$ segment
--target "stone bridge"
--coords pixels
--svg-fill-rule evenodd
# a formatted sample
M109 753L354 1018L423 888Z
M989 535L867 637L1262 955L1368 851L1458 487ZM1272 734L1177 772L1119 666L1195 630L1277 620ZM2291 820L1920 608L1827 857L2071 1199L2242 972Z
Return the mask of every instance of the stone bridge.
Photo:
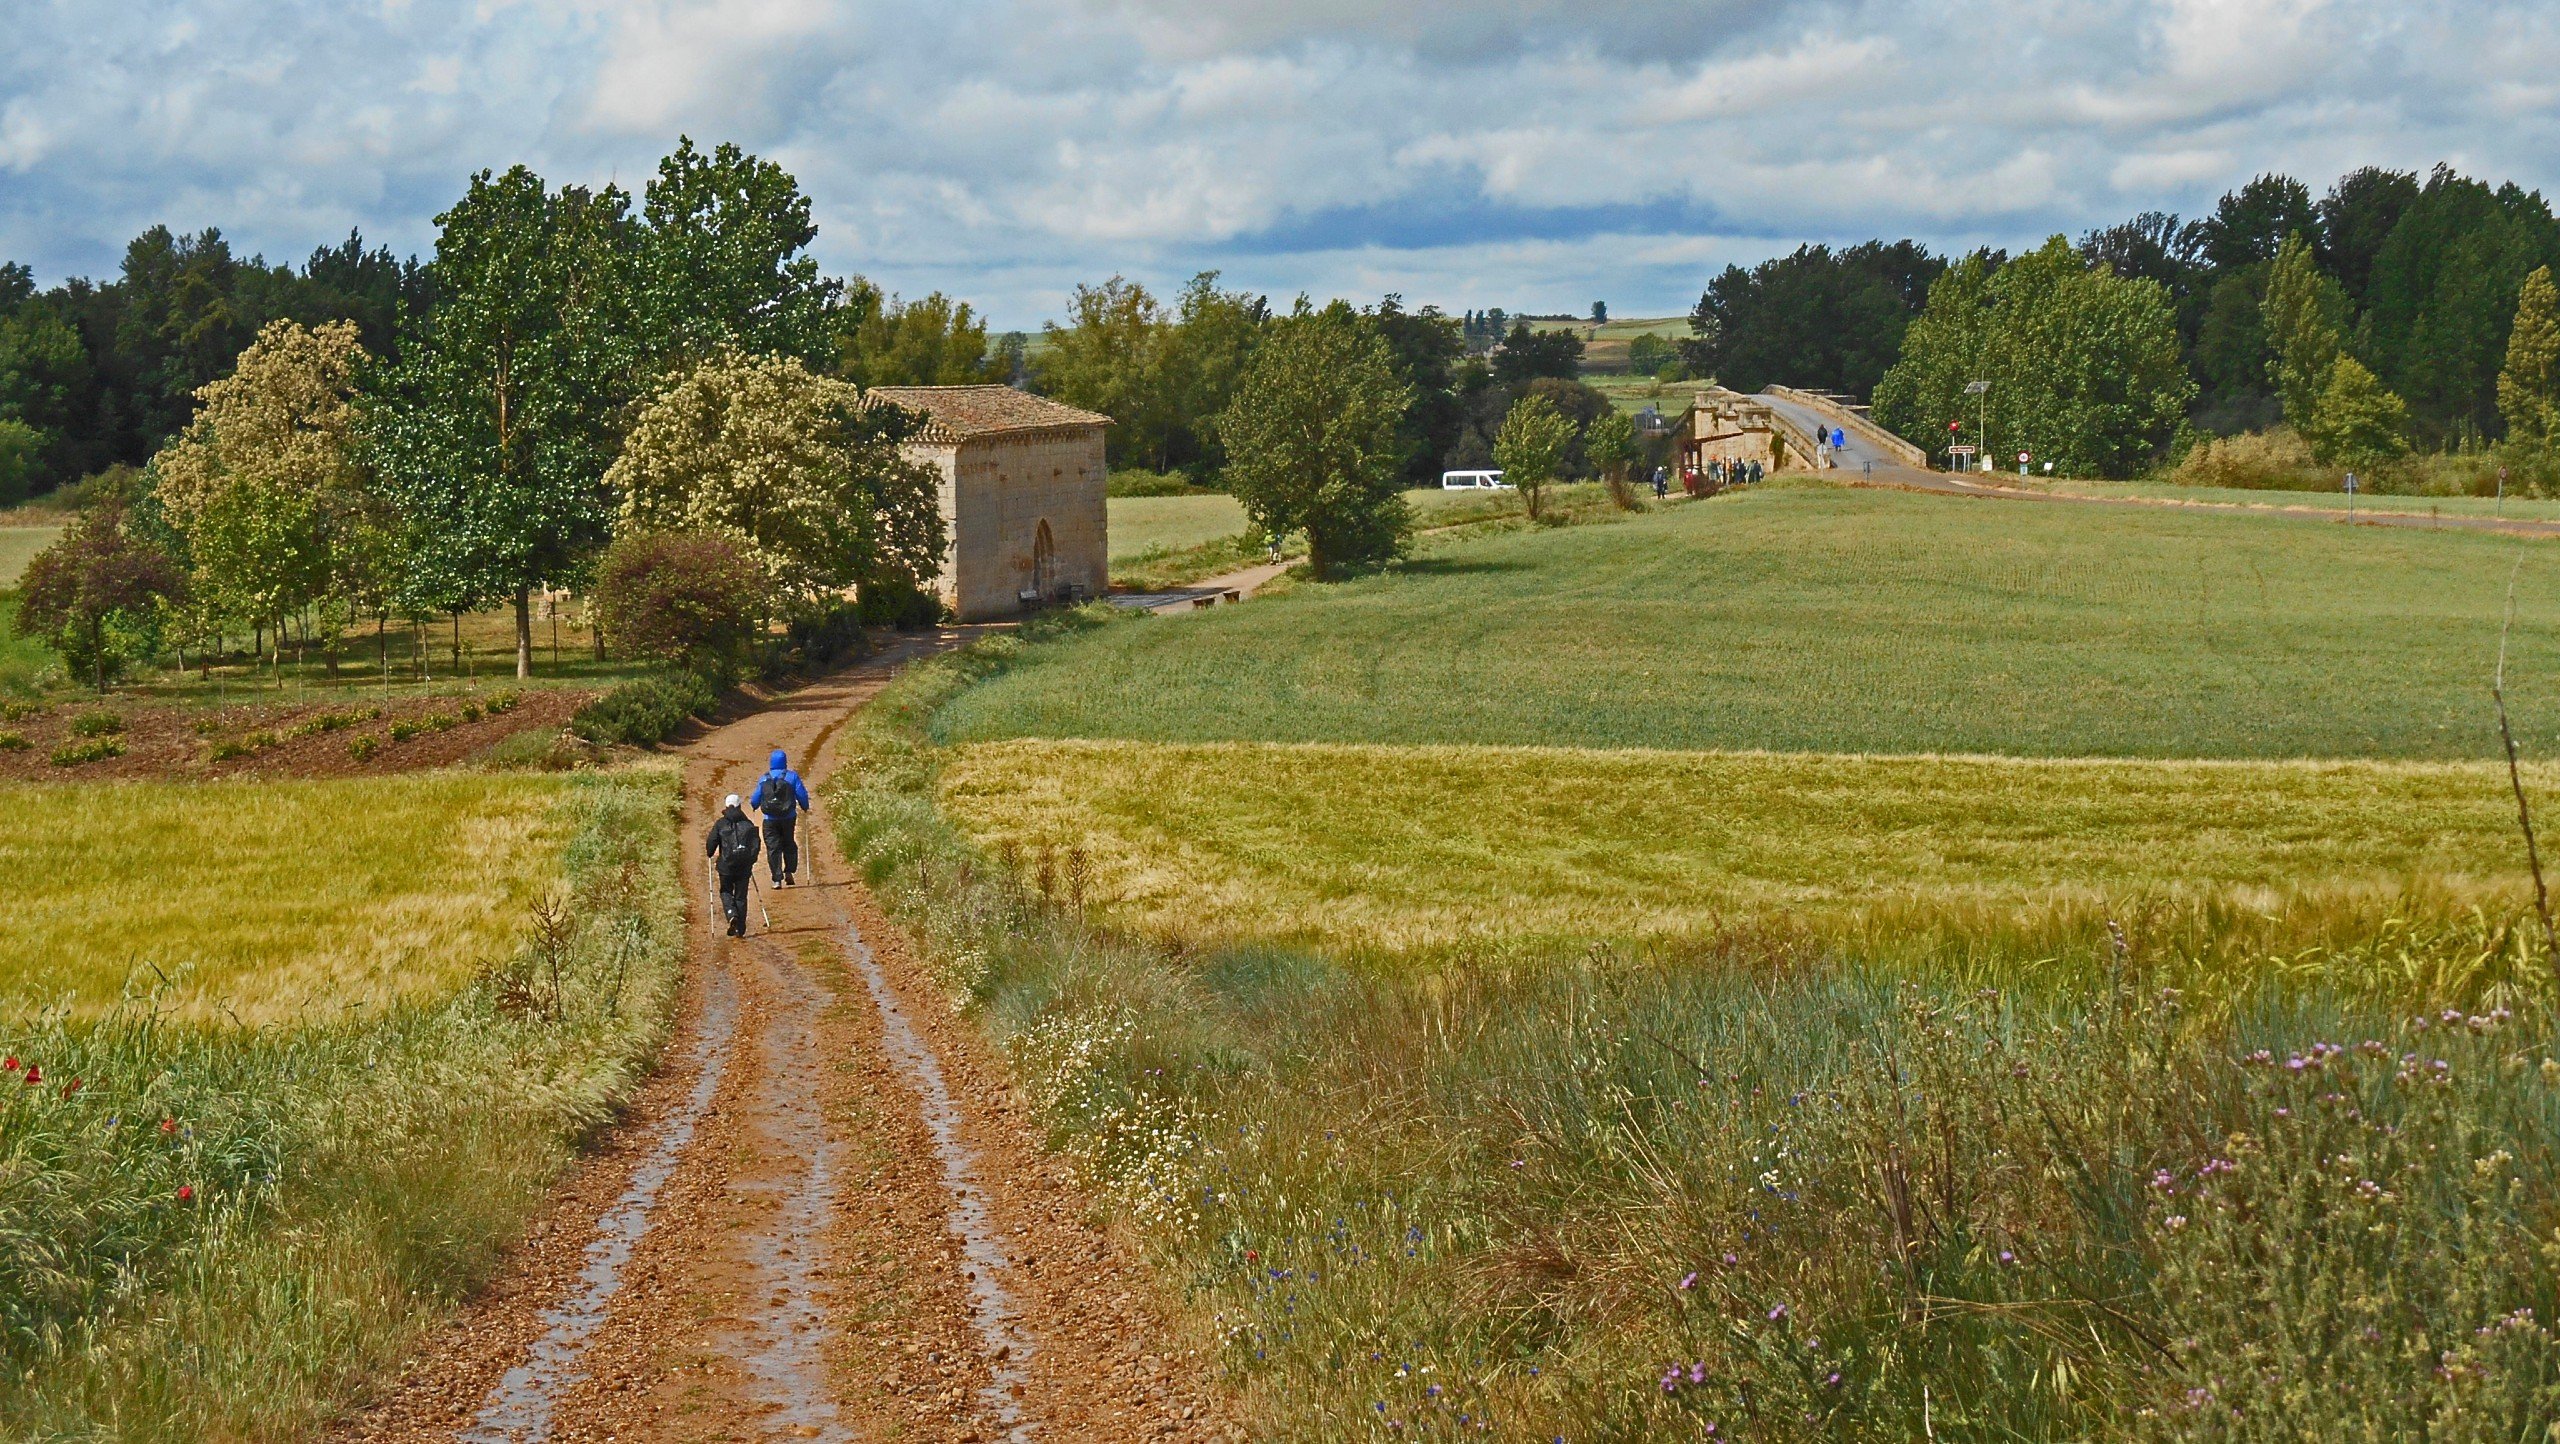
M1699 393L1675 430L1676 466L1701 470L1710 462L1758 462L1776 472L1815 470L1823 457L1822 437L1836 429L1844 442L1830 451L1831 467L1868 473L1877 468L1927 470L1926 452L1877 425L1862 407L1831 394L1774 386L1754 396L1715 386Z

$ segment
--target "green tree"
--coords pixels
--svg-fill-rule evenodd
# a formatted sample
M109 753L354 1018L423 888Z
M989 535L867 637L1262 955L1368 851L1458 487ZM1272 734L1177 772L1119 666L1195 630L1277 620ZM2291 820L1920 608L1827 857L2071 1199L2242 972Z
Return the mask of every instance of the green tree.
M1175 420L1158 383L1172 321L1162 306L1145 287L1116 275L1098 286L1078 285L1072 298L1067 324L1047 323L1043 329L1047 344L1034 369L1037 389L1068 404L1113 417L1107 443L1112 467L1142 463L1160 471L1166 468L1169 432Z
M912 303L888 296L859 276L847 284L844 304L836 314L837 375L864 387L888 385L957 385L1006 380L1010 369L1003 358L991 353L986 325L967 303L956 303L938 291Z
M2498 420L2496 384L2524 279L2537 266L2560 264L2560 226L2541 197L2510 184L2495 189L2440 166L2402 213L2374 260L2357 351L2374 360L2387 384L2408 400L2415 425L2432 440L2492 431Z
M2299 235L2286 238L2269 271L2266 296L2262 308L2266 337L2273 354L2268 374L2283 405L2286 418L2299 431L2307 426L2327 389L2331 370L2341 353L2347 306L2343 288L2319 270L2309 244Z
M2282 174L2262 174L2221 199L2213 215L2198 223L2198 243L2204 260L2214 268L2227 270L2272 260L2289 236L2318 234L2318 214L2307 186Z
M763 566L770 590L798 615L816 613L849 588L924 585L938 574L948 539L938 500L938 472L902 458L898 444L916 429L916 417L895 407L867 406L853 384L811 372L795 358L728 353L707 363L651 401L605 479L621 498L625 525L641 531L706 530L731 537Z
M1302 530L1308 538L1310 569L1318 579L1330 578L1341 566L1388 559L1400 553L1411 530L1411 513L1401 494L1401 429L1413 398L1388 345L1368 320L1340 301L1316 311L1302 299L1292 314L1273 323L1216 426L1230 453L1227 482L1251 519L1271 537Z
M1542 395L1529 394L1515 402L1501 424L1493 446L1493 456L1505 479L1522 497L1530 520L1540 518L1547 488L1561 478L1567 451L1576 435L1573 424Z
M1711 282L1689 318L1693 339L1680 345L1686 371L1750 392L1777 382L1867 396L1899 355L1905 331L1947 263L1915 241L1871 242L1835 252L1825 245L1808 245L1747 270L1731 265ZM1662 362L1636 368L1658 375Z
M2560 437L2560 288L2555 288L2551 267L2542 265L2529 274L2522 285L2503 367L2497 384L2500 413L2511 441L2545 451Z
M199 389L197 416L153 462L158 503L183 538L191 569L191 593L213 614L272 628L280 663L287 616L328 595L344 576L331 557L332 543L372 513L365 477L351 453L352 397L365 356L352 322L333 322L311 330L290 321L275 321L243 352L233 375Z
M28 492L50 490L105 462L111 457L97 433L95 374L83 338L51 297L30 300L0 321L0 419L18 421L42 434L47 442L23 480Z
M2408 453L2408 410L2402 399L2385 388L2373 372L2352 356L2342 356L2332 369L2306 436L2317 460L2329 465L2372 467L2398 458Z
M430 276L439 304L403 338L401 359L384 373L362 416L370 453L404 522L404 597L419 610L457 610L501 597L514 601L518 676L531 674L530 591L539 583L573 580L609 534L616 499L602 477L619 449L619 416L635 391L637 329L628 308L637 240L624 192L552 191L521 165L497 177L482 171L456 206L438 217L439 234Z
M184 595L184 577L166 553L139 534L124 499L111 497L76 519L54 543L32 559L22 577L19 627L28 635L40 637L62 654L71 671L88 674L101 692L129 664L153 655L167 604Z
M1491 358L1493 379L1502 384L1516 384L1539 378L1571 380L1579 376L1586 344L1577 332L1567 329L1540 332L1532 330L1526 322L1519 322L1494 351Z
M1632 421L1624 414L1613 409L1591 424L1584 435L1587 458L1607 481L1621 480L1639 452Z
M1232 398L1270 321L1266 298L1219 290L1217 272L1196 274L1176 302L1172 324L1159 356L1157 385L1166 414L1171 418L1163 469L1182 466L1208 482L1222 471L1226 459L1214 420Z
M835 282L825 279L806 249L817 234L809 202L790 173L727 142L705 155L682 136L646 188L637 274L651 370L658 375L682 374L725 349L792 356L814 366L827 365L836 354Z
M1905 338L1902 358L1887 374L1874 395L1878 420L1921 445L1943 445L1950 418L1975 442L1977 400L1965 392L1973 380L1991 383L1980 403L1990 416L1990 444L1996 451L2027 450L2071 473L2128 476L2154 459L2181 421L2195 388L2184 367L2169 296L2157 282L2090 267L2064 238L2056 235L2040 248L1994 269L1985 257L1967 257L1933 284L1928 304Z
M14 505L25 500L44 472L44 459L50 448L50 438L36 428L16 419L0 419L0 506Z

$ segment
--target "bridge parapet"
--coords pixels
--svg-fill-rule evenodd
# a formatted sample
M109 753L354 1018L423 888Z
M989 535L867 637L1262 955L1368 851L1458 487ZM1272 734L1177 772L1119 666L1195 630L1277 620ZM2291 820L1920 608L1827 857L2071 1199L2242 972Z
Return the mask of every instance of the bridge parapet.
M1913 469L1927 470L1930 466L1928 455L1924 449L1892 433L1874 421L1865 408L1834 395L1773 384L1765 388L1765 393L1810 408L1831 419L1838 426Z

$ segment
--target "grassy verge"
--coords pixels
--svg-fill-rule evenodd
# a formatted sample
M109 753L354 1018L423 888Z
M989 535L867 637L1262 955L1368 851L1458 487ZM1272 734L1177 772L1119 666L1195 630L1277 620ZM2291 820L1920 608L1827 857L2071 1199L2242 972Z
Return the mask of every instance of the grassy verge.
M666 1034L681 969L681 900L667 843L676 781L668 769L580 775L555 787L556 851L514 855L505 864L554 883L560 926L532 926L441 997L388 997L343 1018L256 1029L190 1026L147 995L93 1017L57 1008L0 1022L11 1085L0 1093L0 1437L35 1439L301 1438L400 1357L419 1331L481 1282L584 1135L607 1119L639 1080ZM424 905L450 881L420 872L409 879ZM234 846L275 842L249 826Z
M1024 656L1013 638L914 670L857 721L838 814L846 842L955 994L1007 1051L1059 1146L1148 1245L1166 1292L1216 1344L1224 1377L1263 1438L1584 1440L2533 1437L2560 1406L2560 1278L2548 1265L2560 1103L2547 979L2504 980L2448 1015L2418 977L2387 1001L2293 989L2203 1017L2129 956L2090 986L1985 994L1961 983L1876 970L1840 947L1746 926L1667 964L1598 948L1576 958L1391 976L1299 950L1137 941L1093 929L1071 878L1042 862L1020 877L982 854L937 813L933 714Z

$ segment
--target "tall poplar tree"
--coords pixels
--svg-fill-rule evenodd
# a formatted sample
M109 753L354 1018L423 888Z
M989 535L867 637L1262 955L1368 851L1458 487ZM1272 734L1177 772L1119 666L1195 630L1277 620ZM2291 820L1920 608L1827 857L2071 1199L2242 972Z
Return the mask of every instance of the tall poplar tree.
M637 280L652 372L665 380L682 377L725 351L793 357L812 367L828 366L835 358L839 283L823 277L807 248L817 235L809 201L789 172L728 142L706 154L682 136L675 151L663 159L645 194Z
M608 536L617 500L602 480L619 447L619 417L638 389L638 328L629 312L639 235L624 191L548 190L540 177L519 165L500 175L481 172L457 205L439 217L436 256L428 271L438 305L403 337L400 361L385 374L364 418L376 465L406 521L407 601L420 610L455 611L504 598L516 612L517 676L529 676L532 646L530 589L574 578Z
M2551 267L2543 265L2529 274L2523 283L2503 367L2497 383L2499 409L2511 442L2544 450L2560 437L2560 288L2555 288Z
M2306 435L2313 426L2316 408L2328 389L2331 371L2340 357L2348 304L2342 287L2319 270L2309 244L2298 234L2286 238L2272 263L2262 310L2267 340L2274 354L2267 367L2287 421Z

